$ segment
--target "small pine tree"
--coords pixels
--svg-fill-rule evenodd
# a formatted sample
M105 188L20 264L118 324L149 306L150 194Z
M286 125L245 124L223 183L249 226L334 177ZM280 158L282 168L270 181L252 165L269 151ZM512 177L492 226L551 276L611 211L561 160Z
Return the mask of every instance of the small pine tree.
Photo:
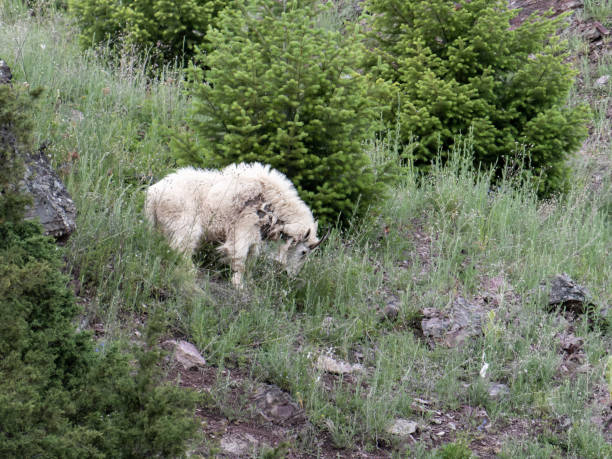
M525 148L530 156L527 164L534 175L542 176L540 191L544 193L563 189L567 175L566 159L586 137L587 106L568 107L566 103L574 73L564 61L566 54L555 34L563 18L553 20L531 17L515 29L510 28L510 19L517 14L517 10L510 10L506 0L476 0L461 2L449 0L369 0L372 52L367 64L373 73L395 83L400 93L399 104L395 104L392 116L398 115L404 141L416 138L412 158L417 166L427 167L440 152L450 151L456 138L471 131L474 143L475 162L495 166L500 170L517 161L519 153Z
M181 1L155 0L69 0L69 10L76 19L81 31L80 37L83 44L88 47L107 40L116 40L122 36L126 38L127 42L151 53L160 62L173 62L177 59L181 63L192 57L196 45L202 44L208 27L227 2L223 0L185 0Z
M237 162L260 162L269 164L289 177L321 223L334 223L338 217L345 219L365 209L383 191L368 157L362 151L361 142L370 130L378 114L372 93L374 88L369 79L354 70L362 51L356 35L346 35L319 27L316 16L321 10L320 3L312 0L298 1L249 0L221 13L214 29L207 35L212 51L198 54L203 66L190 68L191 86L194 102L192 126L200 141L200 145L184 144L176 152L185 162L206 167L220 167Z

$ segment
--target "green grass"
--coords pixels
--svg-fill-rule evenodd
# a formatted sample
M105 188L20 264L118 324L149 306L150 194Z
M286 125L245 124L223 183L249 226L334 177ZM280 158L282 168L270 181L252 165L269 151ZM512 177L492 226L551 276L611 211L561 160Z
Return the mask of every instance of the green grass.
M435 165L429 177L418 177L409 166L387 200L345 231L333 230L327 243L312 255L297 279L291 280L264 259L251 263L245 293L232 290L222 267L205 265L195 274L190 262L172 251L144 221L142 207L144 187L174 168L169 145L171 130L183 129L189 101L182 91L180 70L168 69L156 80L149 80L138 57L126 49L117 57L104 48L84 52L78 48L75 32L63 14L50 10L43 16L29 16L19 1L8 1L0 12L0 48L14 75L14 83L46 88L35 119L37 143L45 142L79 209L77 229L65 249L69 269L81 282L89 316L102 318L111 331L130 326L130 318L163 307L175 326L201 349L210 365L245 371L253 382L264 381L278 385L302 403L316 435L327 433L335 446L348 449L358 446L374 450L380 445L401 448L385 429L398 416L428 424L430 416L413 411L414 397L430 400L434 409L452 413L466 405L485 408L494 426L510 419L539 419L549 433L527 432L527 438L503 443L502 457L591 457L610 448L591 418L593 388L604 383L604 372L612 342L610 332L579 318L573 325L575 334L585 339L586 368L570 379L557 374L561 358L558 335L568 326L558 315L545 312L545 299L537 294L539 283L562 271L590 289L595 305L612 304L612 185L606 176L596 190L589 186L590 163L578 161L572 190L565 197L543 202L511 173L492 189L488 172L474 170L468 163L469 139L446 166ZM431 347L414 328L423 307L447 308L458 295L474 301L494 278L502 286L482 336L470 339L460 348ZM366 373L345 377L328 377L314 364L321 353L365 366ZM476 424L464 432L465 441L432 452L427 442L414 447L414 457L459 457L476 434ZM401 148L390 137L363 145L379 162ZM242 411L228 407L226 386L219 382L208 401L230 419ZM489 381L509 385L510 395L493 401L486 391ZM382 320L380 311L394 298L400 309L397 321ZM563 416L570 419L569 429L554 428ZM486 377L481 379L479 372L485 361L490 366ZM605 138L604 120L598 123Z
M612 22L612 0L584 0L584 14L586 18L592 18L602 22L602 24L609 26Z

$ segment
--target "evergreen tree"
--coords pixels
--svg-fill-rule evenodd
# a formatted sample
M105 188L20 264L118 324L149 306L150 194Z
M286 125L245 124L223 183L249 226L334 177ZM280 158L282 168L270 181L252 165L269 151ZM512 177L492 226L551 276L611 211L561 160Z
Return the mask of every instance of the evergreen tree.
M495 165L500 169L517 161L517 155L525 148L530 156L527 164L533 174L543 176L540 192L548 192L563 189L567 173L565 161L569 154L576 150L586 135L587 108L583 106L570 107L566 104L574 73L564 60L567 55L555 35L563 18L553 20L533 17L512 30L510 20L518 11L509 9L506 0L476 0L468 1L436 0L369 0L372 49L368 64L373 73L394 82L400 93L399 102L388 116L398 115L403 138L406 142L414 136L416 142L412 158L417 166L427 167L440 151L449 151L459 134L473 136L475 161L487 165Z
M346 35L318 27L317 16L323 6L315 0L294 1L250 0L221 12L214 29L207 36L213 51L197 55L203 66L190 68L191 86L194 102L192 126L200 140L199 144L183 144L177 153L185 162L206 167L220 167L237 162L258 162L266 163L286 174L296 186L300 195L311 207L322 223L333 223L339 215L344 219L365 209L383 190L376 173L362 149L361 143L374 124L378 111L372 94L376 88L367 78L354 70L363 51L355 33Z
M192 57L196 45L202 44L208 27L214 21L219 11L229 2L222 0L185 0L181 1L155 0L69 0L69 9L77 21L81 29L81 42L88 47L110 39L115 40L122 36L129 42L152 54L153 58L161 58L161 61L173 62L178 58L180 64Z

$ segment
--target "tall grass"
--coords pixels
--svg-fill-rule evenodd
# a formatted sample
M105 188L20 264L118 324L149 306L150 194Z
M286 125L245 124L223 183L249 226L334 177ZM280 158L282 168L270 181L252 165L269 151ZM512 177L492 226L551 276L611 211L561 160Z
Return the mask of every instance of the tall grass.
M584 15L588 18L593 18L600 21L605 25L609 25L612 24L612 0L584 0Z
M76 32L65 17L51 8L33 17L21 1L9 1L4 4L0 14L3 22L0 37L0 48L14 75L13 84L46 89L35 113L36 143L46 143L53 162L66 182L78 209L77 230L69 241L66 252L75 277L82 282L84 291L92 301L89 313L114 321L120 311L141 311L160 300L176 297L181 285L195 280L187 262L168 249L142 219L143 187L163 175L173 163L168 153L169 132L183 123L186 104L181 85L182 75L178 69L166 68L154 80L146 73L144 63L130 48L124 48L119 55L111 54L107 47L86 51L80 49L76 40Z

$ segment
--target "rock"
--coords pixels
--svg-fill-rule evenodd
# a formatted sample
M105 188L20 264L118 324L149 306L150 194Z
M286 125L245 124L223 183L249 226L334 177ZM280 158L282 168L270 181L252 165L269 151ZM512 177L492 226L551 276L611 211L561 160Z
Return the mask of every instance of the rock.
M396 320L399 314L400 310L398 306L394 304L387 304L383 310L382 313L384 318L388 320L392 321Z
M162 343L162 347L169 350L173 350L173 356L175 360L183 366L185 370L195 369L206 366L206 361L194 345L188 342L181 340L169 340Z
M402 437L408 436L416 432L418 428L418 424L415 422L400 418L395 420L393 424L386 429L388 433Z
M46 145L42 145L38 152L32 153L19 150L16 139L9 126L0 126L0 142L3 148L9 148L16 154L24 158L25 172L24 179L21 185L24 191L32 195L32 204L26 208L25 219L39 220L43 227L46 235L50 235L61 239L67 238L76 228L76 208L66 188L53 169L45 153ZM9 68L4 61L0 59L0 84L10 84L12 76Z
M265 421L279 423L283 425L301 423L306 419L303 409L300 406L289 394L283 391L277 386L273 385L263 384L257 390L253 399L255 405L258 413Z
M323 319L323 320L321 324L321 330L325 332L328 337L334 328L334 321L333 317L329 316L328 316Z
M495 400L502 398L510 393L509 387L507 385L500 383L491 383L488 389L488 393L491 398Z
M437 343L452 347L460 345L464 342L466 338L480 334L482 331L482 324L485 311L480 305L470 303L462 297L457 297L448 311L431 308L424 308L423 311L424 318L421 322L421 327L424 335L432 339Z
M10 84L10 83L12 79L12 74L9 67L4 60L0 59L0 84Z
M255 437L245 432L246 433L227 434L222 437L220 443L221 449L226 453L238 456L239 457L251 457L251 454L254 454L261 444Z
M575 10L580 8L584 5L583 0L509 0L509 7L513 9L520 8L521 10L517 16L511 20L511 24L515 26L521 23L533 13L543 13L551 9L552 9L555 16L562 13Z
M70 120L73 124L77 124L81 122L85 119L84 114L80 111L75 109L71 109L70 114Z
M610 80L610 75L604 75L600 77L595 81L595 87L605 87L608 83Z
M567 334L563 333L560 337L561 345L561 349L567 354L574 354L578 352L582 351L582 347L584 343L583 338L577 337L572 333Z
M549 298L548 305L553 309L561 307L578 314L585 313L589 305L587 299L589 295L586 289L573 281L566 273L554 276L550 284Z
M316 368L323 371L336 374L348 374L358 372L364 372L365 368L359 364L350 364L346 362L336 360L330 356L320 355L316 362Z
M45 234L61 239L67 238L76 228L76 208L65 186L53 169L42 147L40 151L34 154L26 155L25 160L26 170L24 180L24 189L33 196L33 204L26 209L25 218L33 220L38 219L44 228Z

